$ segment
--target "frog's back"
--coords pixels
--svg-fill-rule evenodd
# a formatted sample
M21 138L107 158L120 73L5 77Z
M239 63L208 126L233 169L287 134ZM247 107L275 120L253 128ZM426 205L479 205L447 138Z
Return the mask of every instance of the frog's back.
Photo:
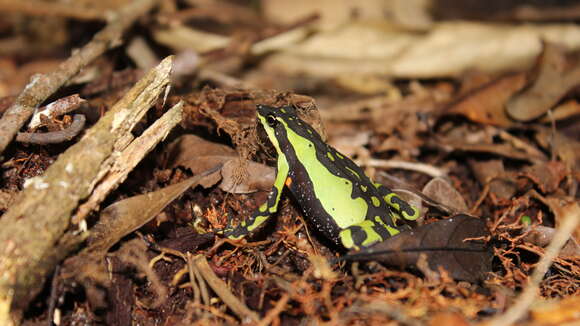
M305 215L315 223L317 227L331 238L335 238L341 230L368 219L374 219L378 216L382 219L388 214L389 209L372 182L356 164L324 142L312 127L296 117L288 117L285 121L287 125L285 138L288 140L281 143L281 148L285 155L289 165L289 180L287 184L304 211Z

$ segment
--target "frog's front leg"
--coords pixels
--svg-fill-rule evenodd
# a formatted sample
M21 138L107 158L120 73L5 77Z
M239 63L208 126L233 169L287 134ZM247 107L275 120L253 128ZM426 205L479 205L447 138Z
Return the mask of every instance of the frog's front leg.
M385 202L398 214L396 215L402 216L405 220L409 220L414 221L419 217L420 213L418 209L404 200L397 194L387 187L379 183L375 183L375 185L381 195L385 200Z
M382 217L377 216L373 219L368 219L356 224L354 224L342 230L339 234L339 238L343 246L347 249L360 249L382 241L400 232L399 230L385 223Z
M254 212L250 218L241 222L237 227L227 227L223 230L219 231L219 233L223 233L227 238L234 239L240 239L252 232L267 221L271 214L276 212L282 191L285 183L288 176L289 168L288 164L284 156L279 155L277 167L277 172L275 181L266 201Z

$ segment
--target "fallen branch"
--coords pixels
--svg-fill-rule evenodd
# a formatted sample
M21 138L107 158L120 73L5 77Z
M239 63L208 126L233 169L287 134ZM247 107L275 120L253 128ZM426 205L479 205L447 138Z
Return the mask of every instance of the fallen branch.
M45 279L53 270L58 262L68 255L70 248L62 249L62 241L71 234L67 230L70 224L71 215L81 201L89 195L97 181L102 178L103 166L112 164L117 151L123 150L128 144L128 140L132 138L131 131L169 85L172 62L171 58L167 58L141 80L90 129L85 134L81 140L66 151L47 169L43 175L29 180L15 202L0 220L0 312L8 305L12 314L12 324L17 324L29 303L41 289ZM0 315L0 323L8 319Z
M73 224L77 224L81 221L104 200L109 193L115 189L126 179L128 175L141 160L148 153L160 142L164 140L173 127L181 121L183 102L179 102L152 125L137 139L130 144L126 149L120 152L112 166L104 166L105 170L100 171L99 175L106 175L98 184L89 198L78 209L72 220Z
M115 18L100 32L95 35L93 40L77 51L61 64L59 70L44 75L40 74L33 76L30 82L20 94L15 102L5 113L0 120L0 155L14 138L19 130L26 122L34 112L35 108L43 102L91 62L107 50L119 45L123 33L141 16L151 10L157 0L136 0L122 8L115 14Z

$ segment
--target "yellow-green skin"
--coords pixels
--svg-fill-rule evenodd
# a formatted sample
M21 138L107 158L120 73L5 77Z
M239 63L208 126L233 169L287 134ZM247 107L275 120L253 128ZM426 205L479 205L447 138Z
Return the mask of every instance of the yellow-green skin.
M418 210L411 206L386 187L373 183L355 163L324 142L314 129L298 117L293 107L275 108L258 104L257 109L259 122L264 128L278 154L276 179L267 201L259 207L251 217L234 228L226 228L223 232L228 238L237 239L244 237L266 222L270 215L276 211L282 190L285 185L290 189L308 219L328 238L348 249L359 249L380 242L400 232L395 223L401 217L412 221L419 216Z

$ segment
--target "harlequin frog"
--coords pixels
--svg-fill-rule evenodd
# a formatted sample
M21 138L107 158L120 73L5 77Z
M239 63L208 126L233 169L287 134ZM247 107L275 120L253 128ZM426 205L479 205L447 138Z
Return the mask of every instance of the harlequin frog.
M297 116L295 108L290 106L277 108L258 104L257 111L258 120L277 152L277 172L274 184L266 202L261 205L250 218L242 222L236 227L228 227L220 231L228 238L239 239L247 235L265 223L271 214L276 212L284 185L288 187L302 209L305 215L324 236L348 249L360 249L381 241L400 232L396 223L401 217L408 220L415 220L419 215L418 210L403 200L387 187L374 182L350 159L323 141L321 137L312 127Z

